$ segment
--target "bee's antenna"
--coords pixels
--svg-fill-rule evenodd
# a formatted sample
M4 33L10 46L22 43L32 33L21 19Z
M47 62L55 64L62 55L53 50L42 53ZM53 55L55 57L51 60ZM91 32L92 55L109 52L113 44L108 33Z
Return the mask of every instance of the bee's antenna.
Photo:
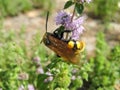
M47 32L47 27L49 14L49 10L47 13L46 20L46 26L45 24L46 34ZM40 42L40 44L43 42L44 36Z
M47 25L48 23L49 11L47 12L46 21L46 27L45 25L46 29L46 33L47 31Z

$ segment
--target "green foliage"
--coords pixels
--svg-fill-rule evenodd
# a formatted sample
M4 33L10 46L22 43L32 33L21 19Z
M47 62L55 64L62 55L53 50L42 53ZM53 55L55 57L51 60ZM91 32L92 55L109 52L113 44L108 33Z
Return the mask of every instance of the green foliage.
M81 14L83 12L84 8L83 4L80 4L76 3L76 8L75 8L77 12L77 13Z
M119 69L120 68L118 64L115 62L120 62L120 58L119 60L118 58L120 55L118 55L120 49L120 45L118 48L118 46L113 49L114 51L115 52L111 51L111 53L108 49L108 45L107 45L105 40L104 38L104 34L102 33L98 33L97 39L96 50L96 57L90 60L90 62L92 66L93 70L93 72L89 74L89 81L88 79L89 83L90 81L89 90L115 90L114 86L117 80L119 80L120 77L118 76L120 76ZM116 57L117 61L115 59Z
M2 46L0 48L0 56L1 60L0 67L0 87L4 88L2 89L4 90L9 89L7 90L11 90L11 88L16 89L17 89L17 88L19 84L18 79L17 81L18 76L17 78L18 73L21 69L18 65L18 63L17 63L19 59L23 60L23 58L21 56L23 55L23 51L19 50L22 49L17 46L15 46L15 44L11 42L11 43L9 42L7 43L6 43Z
M112 64L112 68L113 67L116 69L114 70L118 72L114 73L117 74L115 76L116 78L120 78L120 64L119 66L120 60L120 45L115 46L113 49L112 49L110 54L109 57L110 61L115 63L110 63ZM114 67L114 66L115 66L116 67Z
M40 46L40 44L39 33L36 34L32 40L28 48L23 41L25 40L24 35L25 30L24 28L17 34L15 34L13 30L6 31L0 30L0 61L1 59L0 68L0 87L4 90L17 90L22 84L26 90L29 84L33 84L36 89L40 90L44 87L44 90L76 90L79 88L81 89L86 88L86 90L114 90L114 85L119 82L120 70L120 64L119 66L120 60L120 47L119 45L115 47L110 51L106 42L104 38L104 34L102 33L98 33L97 37L96 52L96 57L89 60L89 63L86 59L86 57L84 53L81 57L80 64L79 66L64 62L60 58L53 56L48 56L46 52L43 47ZM36 72L39 67L43 68L43 72L39 73ZM38 61L34 61L36 56ZM24 78L19 77L23 74ZM16 38L18 42L16 42Z
M16 15L22 11L24 12L31 9L32 7L32 3L28 0L12 0L12 2L9 0L0 0L0 9L1 9L0 13L1 15L0 16L5 16L9 15L13 16ZM14 2L14 3L13 4L13 2Z
M40 90L44 87L44 90L77 90L79 87L81 90L86 87L86 90L114 90L114 85L119 82L120 76L120 64L119 66L120 60L120 45L118 45L111 50L107 50L109 49L104 38L104 34L102 33L98 33L97 37L96 52L96 57L89 60L89 62L88 62L84 53L81 57L80 64L79 66L64 62L60 58L53 56L48 56L42 45L40 47L40 37L39 32L35 35L30 44L29 47L25 45L24 41L25 39L24 34L25 30L23 27L20 32L16 35L13 30L6 31L0 30L0 82L0 87L4 90L17 90L22 84L26 90L29 84L33 84L36 89ZM40 66L43 70L43 72L39 73L35 72ZM23 74L24 78L19 77ZM17 43L16 41L17 38ZM37 57L36 59L34 58Z
M75 3L71 1L67 1L64 6L64 9L66 9L73 5Z
M88 72L92 71L91 70L90 66L89 64L84 62L85 63L81 66L83 67L81 68L78 66L74 65L64 62L59 58L57 57L53 57L52 62L49 64L48 65L45 70L46 70L47 73L48 71L52 74L50 75L49 75L46 77L46 74L40 74L38 77L38 84L37 86L39 90L42 90L40 89L44 88L44 90L70 90L68 89L72 90L75 90L80 87L82 87L83 83L83 79L88 80ZM53 80L45 82L45 78L47 78L49 77L53 77ZM75 78L72 79L73 75ZM39 83L42 81L44 83Z
M32 42L34 43L31 43L30 47L26 46L25 41L25 36L23 39L24 33L24 29L22 30L21 28L21 32L20 32L16 34L15 35L15 31L11 30L6 31L1 29L0 32L0 64L0 88L2 88L2 90L18 90L18 88L22 85L24 86L25 90L27 90L28 85L31 84L35 86L36 84L35 80L37 79L37 75L36 70L38 68L38 64L35 64L33 58L37 56L40 57L42 56L41 52L43 52L43 48L41 47L39 47L38 43ZM38 41L38 35L36 35L35 40L38 42L40 42L40 40ZM44 51L44 55L41 59L46 55ZM31 47L33 50L30 51ZM35 43L34 45L31 44ZM36 53L37 51L37 54L33 54ZM17 39L17 43L16 41ZM34 47L35 45L35 49ZM31 54L33 55L30 55Z
M86 90L115 90L114 85L119 82L120 78L120 45L119 45L115 47L111 50L109 50L108 46L105 40L104 34L102 32L98 33L97 37L96 52L96 56L88 61L86 58L86 54L85 53L81 55L80 64L78 65L74 65L70 63L65 62L60 58L55 56L49 55L42 45L40 45L40 36L39 32L32 38L28 45L25 44L25 39L24 35L25 31L25 28L21 28L20 32L16 33L12 30L5 31L5 30L0 29L0 89L5 90L17 90L22 86L23 86L25 90L27 90L29 83L33 85L35 89L40 90L44 89L45 90L76 90L80 88L81 90L85 89ZM9 4L13 4L13 3L5 1L0 1L0 8L4 6L5 5L8 5L8 7L6 6L1 10L3 12L3 16L11 10L13 12L9 15L13 15L17 14L17 11L14 11L13 6L15 5L13 5L8 9L9 5ZM83 9L84 9L82 4L78 3L74 3L75 4L75 10L80 14L82 13ZM40 4L36 2L38 2L42 3L41 5L48 5L48 9L52 6L46 2L49 0L35 0L32 2L36 3L36 7ZM66 3L64 7L66 9L70 7L70 6L74 4L69 0L70 1ZM23 4L22 8L28 8L29 5L33 5L26 2L28 5L27 7L25 3L21 4L25 1L21 1L20 5ZM19 0L15 2L19 2L20 0ZM3 27L1 26L0 26L1 29ZM61 27L62 28L57 28L59 29L63 28ZM52 2L51 0L50 3ZM20 11L22 10L21 8Z
M52 11L55 5L55 1L51 0L32 0L32 1L34 5L34 7L38 8L42 8L46 14L47 11Z
M119 0L93 0L93 1L92 5L90 5L93 17L95 14L95 17L102 19L105 23L106 22L113 20L113 18L118 10L119 8L118 9L118 4Z
M52 0L12 0L12 2L9 0L0 0L0 17L9 16L14 16L22 12L25 12L32 9L33 8L37 7L38 8L43 8L44 10L48 10L48 8L50 12L52 10L54 6L52 2Z
M70 0L66 2L64 6L64 9L66 9L73 5L74 4L75 5L74 10L79 14L81 14L82 13L84 9L84 5L78 1L72 1Z

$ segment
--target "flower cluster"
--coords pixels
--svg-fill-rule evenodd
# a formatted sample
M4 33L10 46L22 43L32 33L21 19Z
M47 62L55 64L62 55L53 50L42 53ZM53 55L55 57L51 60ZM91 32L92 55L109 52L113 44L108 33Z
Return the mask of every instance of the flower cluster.
M18 74L18 79L21 80L28 80L29 79L29 75L25 72L22 72Z
M49 71L45 73L48 77L44 80L45 83L49 82L53 80L53 77L50 71Z
M42 67L40 66L39 66L36 71L37 74L44 74L44 71Z
M56 25L62 24L63 25L68 24L66 23L70 23L71 19L71 16L67 13L63 11L59 11L61 12L58 12L58 14L55 19L56 23Z
M32 84L28 84L28 89L27 90L31 90L35 90L34 86ZM25 87L22 85L17 89L20 90L26 90Z
M72 21L72 16L64 11L60 11L59 13L58 11L58 14L55 19L56 25L63 25L65 28L65 30L71 30L72 32L72 34L71 39L76 40L80 39L79 38L79 35L82 34L82 33L84 29L84 27L82 25L85 18L85 17L74 18Z
M35 90L34 86L31 84L28 85L28 90Z

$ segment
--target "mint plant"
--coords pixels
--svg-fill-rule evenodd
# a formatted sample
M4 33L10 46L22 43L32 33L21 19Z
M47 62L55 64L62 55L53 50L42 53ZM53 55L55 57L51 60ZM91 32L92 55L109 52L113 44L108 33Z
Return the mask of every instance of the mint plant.
M91 66L92 64L92 68L93 72L91 73L90 71L89 76L89 81L88 79L89 86L88 90L115 90L115 87L114 87L116 83L117 82L118 82L120 77L119 66L117 63L119 63L120 59L118 59L119 55L118 55L120 48L119 50L119 46L116 46L116 47L111 50L113 51L109 51L108 46L104 38L105 38L103 33L101 32L99 33L98 33L97 37L96 52L96 57L91 59L90 62Z
M107 22L113 21L115 19L112 17L115 17L115 15L119 9L118 4L119 0L93 0L93 2L91 6L90 4L90 8L92 12L92 16L94 16L100 19L102 19L102 21ZM101 6L102 4L102 8Z
M8 30L7 33L2 28L0 31L0 61L1 59L0 68L0 89L5 90L20 90L22 89L27 90L25 89L32 90L28 88L34 87L35 89L35 77L37 77L37 72L38 64L40 67L40 61L39 61L36 63L34 63L34 61L32 57L34 57L34 59L36 59L34 55L28 56L28 52L31 53L35 52L38 49L36 45L34 50L30 52L28 48L25 44L24 42L25 38L22 37L24 34L22 30L17 34L15 34L15 32L11 30ZM37 54L39 59L40 55L40 54ZM34 48L32 46L32 44L30 48ZM16 39L18 40L16 43ZM39 53L41 53L40 51Z
M92 71L91 70L89 63L87 63L87 61L84 57L84 60L81 60L79 65L74 65L70 63L64 62L65 61L58 57L53 57L51 63L46 67L45 68L45 72L39 75L38 74L37 88L40 90L44 88L44 90L68 90L70 89L75 90L83 86L83 80L87 81L88 79L88 72ZM83 13L84 5L82 5L86 2L90 3L90 0L86 1L82 0L79 1L75 0L73 1L69 0L65 3L64 9L60 11L55 18L56 25L60 25L59 26L55 31L56 31L57 29L57 35L54 31L54 33L59 39L61 39L63 38L58 36L62 34L61 33L62 31L71 30L72 32L72 34L71 39L77 41L75 40L79 40L79 35L83 33L84 27L82 26L84 19L84 17L81 17L82 11ZM65 10L63 10L68 8L73 5L74 5L74 7L72 15L68 13ZM49 75L48 73L49 71ZM46 30L47 32L47 29Z
M9 0L0 0L0 10L1 8L0 13L0 17L13 16L17 15L22 12L26 12L34 8L43 8L45 12L46 11L49 9L51 12L53 10L54 4L53 5L52 0L13 0L13 2L12 2Z
M97 34L96 47L96 53L95 57L90 57L92 58L88 60L85 50L81 55L80 63L79 65L75 65L71 63L67 62L65 62L62 58L58 57L55 55L49 55L43 45L40 45L40 36L39 31L37 32L35 36L33 36L28 46L25 43L25 39L24 35L25 31L25 28L21 28L20 32L16 34L13 30L9 30L5 31L2 26L1 24L0 27L0 90L54 90L106 90L116 90L115 86L120 84L120 64L119 66L120 60L120 45L118 45L110 49L105 39L105 35L101 32ZM59 25L57 29L63 29L67 28L76 30L71 37L77 40L84 30L83 26L82 26L84 19L85 18L81 17L82 13L84 9L84 3L90 3L90 0L68 0L65 4L64 9L68 9L69 7L74 6L72 15L67 12L64 10L60 11L56 17L56 24ZM62 20L57 18L61 18L62 15ZM74 16L78 17L79 18L74 18ZM80 32L76 34L76 31ZM69 22L72 20L74 22ZM67 18L63 17L66 16ZM73 26L75 27L70 27Z

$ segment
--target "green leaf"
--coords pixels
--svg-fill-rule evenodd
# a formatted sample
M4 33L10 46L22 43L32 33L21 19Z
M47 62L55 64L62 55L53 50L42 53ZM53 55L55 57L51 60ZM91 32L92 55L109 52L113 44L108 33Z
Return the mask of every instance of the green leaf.
M75 8L75 9L77 12L77 13L81 14L82 13L84 8L83 4L80 4L76 3Z
M47 87L49 83L45 83L44 81L48 76L45 74L39 74L37 78L37 86L38 90L40 90L44 88L44 90L48 90L48 87Z
M67 1L64 6L64 9L66 9L73 5L75 3L71 1Z
M82 77L84 79L87 81L88 81L88 73L87 72L83 72Z

